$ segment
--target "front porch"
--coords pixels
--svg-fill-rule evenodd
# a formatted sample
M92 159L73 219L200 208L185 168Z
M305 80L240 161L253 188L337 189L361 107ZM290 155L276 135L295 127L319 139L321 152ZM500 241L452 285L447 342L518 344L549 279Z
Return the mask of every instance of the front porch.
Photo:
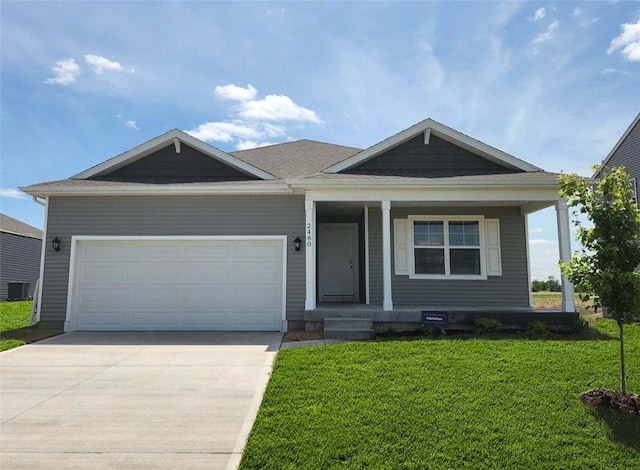
M391 311L384 310L381 305L377 305L333 303L319 303L315 309L305 311L304 318L307 331L322 331L325 319L370 319L373 323L373 329L377 334L389 331L412 331L421 328L421 319L423 311L447 312L449 317L449 331L473 331L475 321L480 318L490 318L501 322L503 330L520 331L525 330L532 321L540 321L546 324L552 332L575 332L580 323L580 315L576 312L568 312L550 309L535 309L531 307L499 307L487 308L428 306L411 305L394 307Z
M562 278L562 304L560 310L534 310L530 289L531 282L527 219L528 214L549 206L556 208L560 260L568 260L571 256L568 209L554 188L537 189L524 194L519 187L467 190L440 188L436 191L416 190L374 191L315 190L306 192L305 262L306 266L306 289L304 326L307 331L321 331L326 319L369 319L375 332L410 330L420 328L422 311L443 311L449 313L450 330L471 330L476 319L485 317L499 320L504 329L521 330L534 321L542 321L555 331L573 331L579 325L579 316L575 311L573 286ZM327 257L326 228L351 227L352 236L344 237L343 249L331 249L332 255ZM441 275L417 269L433 269L433 258L417 260L428 249L440 257ZM327 295L329 284L333 284L337 293L346 283L350 287L341 293L345 297ZM423 231L426 225L440 227L440 232L425 236ZM464 239L458 234L461 228L471 230ZM331 274L327 275L323 266L331 266ZM344 275L335 270L343 265ZM452 242L456 236L463 241Z

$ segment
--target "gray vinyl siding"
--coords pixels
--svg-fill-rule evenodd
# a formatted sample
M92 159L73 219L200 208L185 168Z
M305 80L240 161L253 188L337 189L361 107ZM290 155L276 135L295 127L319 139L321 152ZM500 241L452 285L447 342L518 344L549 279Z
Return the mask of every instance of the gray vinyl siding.
M305 293L305 251L295 252L292 241L297 236L303 237L305 220L304 197L256 196L215 197L209 196L168 196L159 197L51 197L49 202L47 230L51 237L57 236L62 241L62 251L56 254L48 244L46 249L41 321L64 321L66 311L71 235L132 236L136 235L163 236L287 235L287 295L286 304L288 320L303 320Z
M212 181L227 180L232 181L257 179L225 164L185 144L181 144L181 153L177 154L173 143L143 158L107 174L91 179L104 179L116 181L144 181L156 179L187 179L193 181Z
M29 295L33 296L36 282L39 276L42 240L3 232L0 232L0 299L4 300L7 299L8 289L8 282L29 282Z
M636 178L636 189L640 200L640 119L611 157L607 163L607 167L625 166L631 178Z
M392 203L391 218L391 235L393 244L393 219L404 219L411 215L483 215L488 218L496 218L500 220L502 267L502 276L490 277L486 280L439 280L409 279L409 276L396 276L393 269L393 247L391 251L392 261L392 293L394 305L458 307L529 307L528 270L526 252L525 220L517 208L501 208L493 207L467 209L463 208L394 208ZM370 271L370 295L372 304L382 304L382 221L380 208L372 207L369 211Z
M343 173L362 174L377 174L407 176L432 176L436 177L476 175L481 174L510 173L520 171L507 168L497 164L442 139L432 135L427 146L424 142L424 135L420 135L405 142Z

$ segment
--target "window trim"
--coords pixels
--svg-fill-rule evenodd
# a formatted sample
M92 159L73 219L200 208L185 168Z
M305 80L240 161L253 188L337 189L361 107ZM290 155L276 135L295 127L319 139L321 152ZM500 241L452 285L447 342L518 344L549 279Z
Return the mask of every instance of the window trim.
M638 201L637 181L635 177L633 177L629 179L633 192L634 202L635 200L636 205L640 207L639 200Z
M410 253L409 279L416 279L443 280L487 280L485 228L484 224L485 218L483 215L443 215L439 216L435 215L408 215L410 243L409 248ZM480 275L474 275L446 274L448 271L450 274L450 252L451 248L449 244L449 222L461 221L478 222L479 228L480 270ZM416 274L415 269L415 249L421 247L415 245L415 240L414 223L425 221L444 222L444 228L445 245L442 247L445 251L445 274L420 274ZM468 249L477 249L474 247ZM454 249L462 247L454 247Z

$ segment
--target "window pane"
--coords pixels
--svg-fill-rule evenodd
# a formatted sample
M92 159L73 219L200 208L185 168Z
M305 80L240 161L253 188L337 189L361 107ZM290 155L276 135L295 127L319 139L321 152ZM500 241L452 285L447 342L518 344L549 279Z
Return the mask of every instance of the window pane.
M450 249L450 271L452 275L480 275L480 249Z
M441 222L414 222L414 245L419 246L444 246L444 223L440 221Z
M449 223L449 244L452 246L479 246L479 223L476 221L453 221Z
M414 249L415 263L415 270L416 274L445 274L444 255L444 249L417 248Z

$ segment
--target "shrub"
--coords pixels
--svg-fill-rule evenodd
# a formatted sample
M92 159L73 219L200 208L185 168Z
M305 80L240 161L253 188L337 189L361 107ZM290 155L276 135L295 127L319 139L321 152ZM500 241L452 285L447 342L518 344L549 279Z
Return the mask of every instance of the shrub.
M486 318L483 317L475 320L475 327L474 331L478 334L490 334L499 331L502 325L500 322L494 319Z
M526 331L528 336L535 338L540 338L549 336L550 332L549 328L544 322L537 320L528 324Z

